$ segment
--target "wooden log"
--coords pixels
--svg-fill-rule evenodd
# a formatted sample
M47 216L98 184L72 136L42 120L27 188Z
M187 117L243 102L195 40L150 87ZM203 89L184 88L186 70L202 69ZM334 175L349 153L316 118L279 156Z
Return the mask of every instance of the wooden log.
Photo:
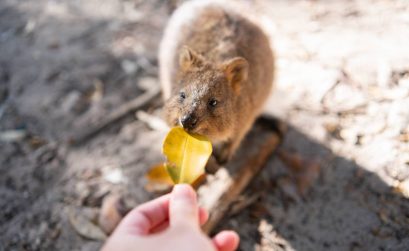
M206 183L201 186L198 190L199 200L200 205L208 210L210 214L209 219L202 229L207 233L211 233L218 224L228 212L233 203L237 200L238 197L253 179L262 169L269 158L279 145L285 132L285 126L281 126L277 124L271 124L278 122L264 118L258 121L242 143L240 148L233 159L225 167L221 167L214 175L208 175ZM265 126L269 124L273 126Z

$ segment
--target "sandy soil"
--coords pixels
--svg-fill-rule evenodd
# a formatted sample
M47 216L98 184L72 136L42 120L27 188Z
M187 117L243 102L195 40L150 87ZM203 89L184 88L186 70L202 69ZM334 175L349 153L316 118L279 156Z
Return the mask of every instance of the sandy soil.
M276 88L266 106L266 112L285 120L291 127L280 150L301 158L304 163L312 163L319 168L301 175L301 181L312 182L303 189L299 189L297 175L281 160L273 156L263 171L240 198L254 202L229 216L220 225L220 229L230 228L238 231L242 239L240 250L409 250L409 46L409 2L403 1L278 1L258 0L242 2L255 10L261 22L271 34L272 44L277 56L277 71ZM91 219L97 215L103 198L109 194L120 193L130 207L157 196L145 190L146 181L144 175L150 166L162 160L160 148L164 133L152 130L134 116L129 116L77 147L67 144L67 138L96 123L120 105L139 96L153 85L158 85L157 50L163 29L169 16L180 1L106 0L71 1L19 0L2 0L0 7L0 250L98 250L103 241L83 238L74 229L68 218L77 211ZM158 112L159 100L147 112Z

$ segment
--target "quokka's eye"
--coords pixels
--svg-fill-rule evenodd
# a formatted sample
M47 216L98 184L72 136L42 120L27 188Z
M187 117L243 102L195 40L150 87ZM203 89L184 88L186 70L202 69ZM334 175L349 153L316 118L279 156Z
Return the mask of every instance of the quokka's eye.
M180 94L179 95L181 100L183 100L187 97L186 96L184 92L180 92Z
M209 106L213 108L217 106L218 102L216 99L211 99L208 104L209 104Z

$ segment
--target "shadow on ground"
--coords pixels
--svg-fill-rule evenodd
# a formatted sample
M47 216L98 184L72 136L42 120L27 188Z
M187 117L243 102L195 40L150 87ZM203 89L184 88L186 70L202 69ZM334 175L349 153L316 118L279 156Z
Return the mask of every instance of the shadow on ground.
M291 127L281 148L287 151L294 151L307 158L318 160L321 164L321 172L320 177L306 196L297 202L277 183L286 168L274 155L261 174L251 185L244 194L250 195L261 192L261 196L254 205L226 221L221 228L231 228L239 232L242 238L241 250L405 250L409 244L409 229L408 225L409 207L409 200L394 191L388 186L375 174L358 165L353 161L335 155L325 146L313 140L293 127Z

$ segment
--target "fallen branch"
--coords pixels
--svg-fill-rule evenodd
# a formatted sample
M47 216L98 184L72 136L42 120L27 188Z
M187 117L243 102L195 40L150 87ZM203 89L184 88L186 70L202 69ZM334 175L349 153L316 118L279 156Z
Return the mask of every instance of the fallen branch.
M214 176L209 176L207 183L201 186L198 191L200 204L210 212L209 221L204 225L203 230L207 233L211 233L218 224L228 212L233 203L237 200L238 197L247 186L256 176L261 170L271 155L277 148L282 140L282 136L284 133L285 127L275 125L274 128L280 128L279 133L271 128L265 128L266 118L256 124L243 143L236 156L227 166L219 169ZM274 123L274 121L269 122Z
M68 138L71 145L78 145L93 137L101 131L110 125L114 123L128 115L133 113L137 110L142 108L148 104L154 99L159 96L160 92L160 87L155 87L143 94L132 100L122 105L118 108L106 116L105 116L103 120L93 125L77 134Z

